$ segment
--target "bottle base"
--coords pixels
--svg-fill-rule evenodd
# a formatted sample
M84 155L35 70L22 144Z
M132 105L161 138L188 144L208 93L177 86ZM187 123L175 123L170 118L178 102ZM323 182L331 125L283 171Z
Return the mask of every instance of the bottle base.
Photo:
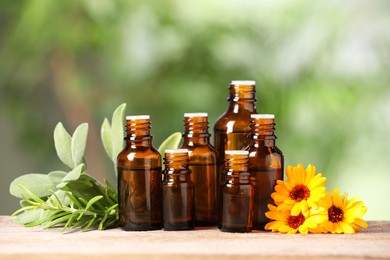
M222 226L218 226L219 230L223 232L240 233L248 233L252 231L252 228L242 227L232 227Z
M265 225L268 223L256 223L258 224L254 224L252 228L252 230L260 230L264 231L265 229Z
M120 226L122 230L127 231L147 231L158 230L162 229L162 223L152 224L139 224L131 223L127 223L125 224Z
M184 223L169 224L165 224L163 225L163 229L166 231L181 231L190 230L194 230L195 227L193 223L187 223L188 222Z
M215 226L217 225L217 221L196 221L195 224L196 222L196 226L203 227L210 227Z

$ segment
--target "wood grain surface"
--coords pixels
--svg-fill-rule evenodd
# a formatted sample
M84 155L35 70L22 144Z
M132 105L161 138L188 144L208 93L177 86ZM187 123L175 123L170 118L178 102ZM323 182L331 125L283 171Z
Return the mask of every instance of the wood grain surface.
M115 257L115 259L184 259L188 260L197 259L291 259L299 257L301 259L360 259L375 258L390 259L390 222L369 222L369 228L357 234L349 235L316 234L302 235L290 235L266 232L255 232L242 234L232 233L224 233L215 228L204 228L188 231L171 232L167 231L127 232L123 231L118 228L104 231L73 232L61 233L60 229L43 230L41 227L27 228L14 223L14 218L9 216L0 216L0 259L65 259L105 259Z

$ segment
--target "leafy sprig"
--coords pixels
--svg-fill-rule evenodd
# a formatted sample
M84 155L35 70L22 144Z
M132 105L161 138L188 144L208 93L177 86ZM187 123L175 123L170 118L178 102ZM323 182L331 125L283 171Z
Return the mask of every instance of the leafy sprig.
M78 228L84 230L95 228L102 230L116 226L118 222L118 196L117 192L110 183L106 181L102 184L87 174L86 162L84 158L88 132L88 124L84 123L77 127L72 137L63 127L62 123L58 123L54 131L54 142L56 151L59 158L65 165L69 167L71 171L56 170L47 174L33 173L24 175L17 178L10 184L10 194L21 199L21 208L15 212L16 222L29 227L40 225L46 228L57 227L61 226L63 231L69 228ZM114 164L116 174L116 157L123 148L124 112L127 104L122 104L114 111L111 124L106 117L101 128L101 136L104 149ZM166 139L158 149L162 155L166 149L173 149L178 147L181 140L181 133L174 133Z
M26 227L31 227L41 225L45 228L55 227L59 225L63 225L62 232L68 228L80 228L84 231L88 229L92 226L97 226L99 230L105 229L108 227L112 227L116 226L118 220L117 213L117 208L118 208L116 192L110 186L106 186L108 190L102 191L98 184L93 185L98 188L95 190L101 192L101 195L97 195L88 200L86 200L84 196L77 196L72 188L72 192L53 193L47 201L43 200L27 189L22 185L18 185L28 197L23 195L25 202L29 204L14 213L15 214L28 210L37 210L41 209L44 213L37 220L25 224ZM95 180L89 176L85 175L85 177L91 179L87 182L95 182Z
M101 137L104 148L108 156L113 162L114 166L115 173L117 173L117 158L118 154L122 151L124 139L123 140L124 132L124 112L127 104L121 104L114 112L112 118L111 125L107 118L105 118L101 127Z

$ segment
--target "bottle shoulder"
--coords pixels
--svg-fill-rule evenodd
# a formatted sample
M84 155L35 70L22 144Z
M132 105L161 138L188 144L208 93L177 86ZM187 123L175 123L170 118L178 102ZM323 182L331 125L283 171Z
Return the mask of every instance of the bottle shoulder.
M216 132L220 131L224 132L229 128L234 131L250 131L250 114L254 114L247 111L243 111L239 113L226 113L221 116L216 122L214 126L214 132Z
M271 169L269 168L278 169L283 169L284 161L284 156L283 154L276 146L272 147L260 146L262 147L249 147L248 152L249 150L249 159L250 165L249 167L251 171L262 169Z
M137 168L141 167L142 168L157 168L161 167L162 162L162 158L158 151L153 147L137 147L137 148L126 146L125 149L117 156L118 167L122 167L127 166L131 167L133 166Z
M181 148L182 149L187 149L192 152L194 153L207 154L217 154L217 152L215 148L209 143L204 143L206 144L183 144Z
M270 146L272 147L261 145L249 145L245 150L249 151L249 157L256 157L269 154L284 156L281 150L276 146Z
M188 149L189 151L189 158L191 163L203 163L214 164L217 162L218 158L217 151L210 145L196 145L194 146L182 146L183 149Z

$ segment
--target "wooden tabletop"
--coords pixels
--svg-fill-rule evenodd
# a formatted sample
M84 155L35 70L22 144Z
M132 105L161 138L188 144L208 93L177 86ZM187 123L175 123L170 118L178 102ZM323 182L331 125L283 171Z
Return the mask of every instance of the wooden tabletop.
M189 231L172 232L167 231L127 232L117 229L102 231L97 231L61 233L59 229L44 230L39 227L27 228L14 223L14 217L0 216L0 259L56 259L86 259L105 259L113 257L117 259L168 259L173 260L186 258L186 260L201 259L286 259L299 257L301 259L350 259L379 258L390 259L390 222L369 222L369 228L357 234L349 235L314 234L306 235L290 235L266 232L255 232L242 234L232 233L224 233L215 228L205 228Z

